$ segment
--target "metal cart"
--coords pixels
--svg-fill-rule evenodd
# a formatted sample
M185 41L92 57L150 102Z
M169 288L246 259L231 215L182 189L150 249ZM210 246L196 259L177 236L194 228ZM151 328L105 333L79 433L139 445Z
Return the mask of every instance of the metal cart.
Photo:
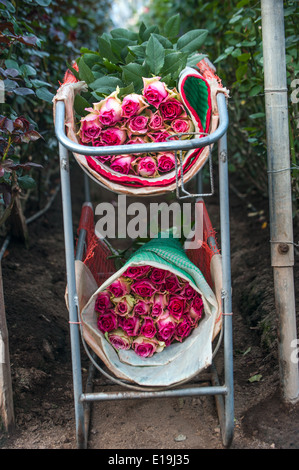
M204 137L187 140L180 140L158 143L129 145L125 146L89 147L74 143L65 135L65 103L61 101L56 102L55 130L59 145L61 183L65 245L69 314L69 321L71 345L77 448L88 448L89 411L90 403L96 401L157 398L209 395L215 396L221 431L223 447L229 447L233 439L234 425L233 359L232 334L232 309L231 286L230 246L229 207L227 142L228 116L226 98L224 94L220 93L216 96L219 113L219 125L216 131ZM219 176L219 199L222 266L222 288L221 292L223 323L220 337L223 342L224 366L224 379L221 383L213 360L210 370L210 385L194 386L182 386L161 390L140 390L112 378L122 388L117 392L93 392L90 385L96 365L94 356L90 355L90 370L85 393L83 392L80 348L81 344L79 314L75 275L75 259L81 259L85 238L84 229L79 234L76 255L75 255L70 182L69 151L91 156L108 155L113 151L114 155L143 152L180 151L200 148L214 143L218 144ZM201 170L197 176L197 186L199 194L193 195L197 201L204 196L201 192ZM89 201L88 175L84 172L85 184L85 201ZM182 195L177 197L191 197L181 184ZM212 246L215 241L210 241Z

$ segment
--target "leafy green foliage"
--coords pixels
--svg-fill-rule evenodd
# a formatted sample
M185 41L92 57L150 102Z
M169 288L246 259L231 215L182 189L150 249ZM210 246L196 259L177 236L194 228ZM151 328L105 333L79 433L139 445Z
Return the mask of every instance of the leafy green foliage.
M9 207L14 194L36 187L40 198L42 191L48 192L46 185L36 185L35 180L37 171L43 171L45 178L37 179L43 183L49 180L47 175L59 168L57 146L54 134L52 100L67 69L67 63L71 63L80 53L81 45L89 48L95 47L97 35L109 26L110 0L99 0L96 5L92 0L81 1L73 0L0 0L0 77L2 88L0 106L0 221L7 217L3 214ZM94 56L87 55L86 64L82 64L84 79L95 80L89 70ZM23 129L16 128L22 121ZM33 142L39 138L38 146Z
M253 188L258 189L262 194L267 194L267 167L265 126L263 58L261 16L260 3L252 0L241 0L237 2L215 0L202 2L197 0L172 0L150 0L149 13L142 18L148 24L154 23L170 31L175 25L174 15L181 15L180 33L188 35L193 28L203 28L209 31L200 48L201 52L206 53L217 69L217 73L226 87L230 90L231 97L228 102L230 117L230 126L228 137L231 171L236 171L245 182L249 191ZM289 93L289 122L292 165L299 165L295 158L298 153L298 141L295 137L298 133L298 104L291 97L299 70L298 50L299 34L299 18L298 1L284 1L287 76ZM299 192L298 177L299 170L292 171L294 192L294 200L298 199ZM176 35L179 30L174 28ZM183 41L184 35L179 42Z
M109 33L105 32L98 37L98 46L96 50L82 49L81 55L77 60L79 71L79 78L87 83L89 90L75 101L75 110L79 116L84 115L84 105L102 99L114 91L118 86L120 90L120 96L133 92L140 93L143 87L143 77L159 76L171 88L176 87L179 74L186 67L187 63L196 63L205 56L197 51L202 45L209 31L198 29L190 31L178 38L177 37L180 27L180 15L173 15L165 24L164 28L158 28L155 24L148 27L142 21L138 31L132 31L121 28L112 29Z

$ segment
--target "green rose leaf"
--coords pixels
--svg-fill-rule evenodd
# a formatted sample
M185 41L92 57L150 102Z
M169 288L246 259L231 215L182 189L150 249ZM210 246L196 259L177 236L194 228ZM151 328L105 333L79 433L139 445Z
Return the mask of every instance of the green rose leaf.
M37 97L47 102L52 103L52 102L54 95L45 87L40 87L42 88L37 88L36 93Z
M98 40L98 49L101 56L101 57L106 58L109 62L113 63L117 62L117 59L115 55L112 50L111 46L110 41L109 41L103 37L99 37Z
M133 83L132 83L127 86L122 88L120 88L118 96L121 100L124 96L134 93L134 87Z
M83 97L81 95L77 94L75 97L74 102L74 108L76 113L80 116L86 116L89 112L84 109L90 107L91 107L89 102Z
M138 39L138 34L129 30L122 28L116 28L111 31L111 36L114 38L123 38L132 41L137 41Z
M160 71L164 64L165 52L164 48L158 39L152 35L151 36L147 44L146 51L146 62L148 65L152 73L156 75L159 74Z
M180 16L178 13L167 20L164 27L164 33L167 38L174 38L179 34L180 28Z
M143 86L143 82L142 78L147 76L148 72L148 68L142 65L135 63L131 63L122 67L123 73L122 71L123 79L124 83L133 83L135 90L135 92L140 91Z
M164 65L161 71L164 77L165 76L169 74L175 76L173 77L177 77L182 69L185 67L187 60L188 54L182 53L184 52L172 52L165 56Z
M80 80L82 80L86 82L88 84L93 82L94 80L94 76L91 70L85 62L82 56L79 60L78 64L79 70L79 74Z
M18 183L20 187L20 188L25 190L34 188L36 185L36 183L34 179L28 175L25 175L18 178Z
M182 51L191 53L196 51L201 47L205 40L208 34L208 30L197 29L193 30L186 33L178 39L177 44L177 49Z
M89 87L93 90L97 90L101 88L106 88L111 89L111 92L115 90L117 86L121 87L125 86L124 85L121 79L117 77L111 76L112 75L108 76L105 75L97 79L93 82L89 84Z

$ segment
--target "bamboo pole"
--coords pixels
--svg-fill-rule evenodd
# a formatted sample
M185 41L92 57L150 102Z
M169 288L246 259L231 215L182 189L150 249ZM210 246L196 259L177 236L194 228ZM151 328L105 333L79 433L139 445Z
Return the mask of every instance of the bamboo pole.
M294 261L291 177L290 170L290 152L288 118L288 102L286 72L285 49L284 15L283 0L261 0L264 76L267 140L268 172L271 250L271 262L273 270L276 309L278 321L278 344L280 375L281 386L284 400L290 403L296 402L299 397L299 387L298 360L294 360L294 347L298 347L297 340L295 304L294 277L293 269Z
M13 396L11 379L10 358L9 354L8 335L6 320L4 299L2 279L2 273L1 262L0 264L0 430L3 426L6 432L10 432L13 430L15 422L14 417Z

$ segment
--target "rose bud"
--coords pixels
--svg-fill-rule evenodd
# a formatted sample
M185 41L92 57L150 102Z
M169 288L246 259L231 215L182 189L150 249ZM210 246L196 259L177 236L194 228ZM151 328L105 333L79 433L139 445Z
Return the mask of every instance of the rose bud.
M176 275L172 274L171 274L165 278L165 288L168 292L172 293L176 293L177 292L181 289L181 285L178 280Z
M156 292L156 288L155 287L149 280L145 279L141 280L135 280L131 286L131 290L136 294L143 298L146 297L152 297L152 295Z
M137 174L144 177L153 177L157 175L157 165L156 161L153 157L149 156L144 156L146 157L140 157L135 160L132 165L133 165Z
M175 167L175 156L174 154L170 152L166 152L166 153L159 154L157 155L158 169L161 172L168 172L174 169Z
M146 302L141 300L138 300L134 307L133 312L137 315L142 316L150 314L152 304L150 302Z
M113 300L115 304L116 302L115 311L116 313L121 316L129 315L131 312L133 308L135 301L134 297L130 295L126 295L120 298L114 298Z
M192 328L193 323L191 317L190 319L189 315L184 315L180 320L176 327L175 333L174 335L175 339L179 341L180 343L185 338L191 334Z
M103 291L98 294L95 304L95 310L98 312L103 312L106 310L110 309L112 306L112 304L110 298L110 293L107 291Z
M109 333L108 334L108 338L111 344L114 348L118 350L119 349L127 350L130 348L131 344L131 338L121 329L119 328Z
M168 307L170 314L177 320L179 320L184 313L185 309L185 300L182 296L176 295L172 295L169 300Z
M155 142L166 142L168 137L171 137L171 135L169 132L165 131L161 131L161 132L152 133L148 134L151 139ZM170 139L167 140L177 140L177 137L175 136Z
M124 277L129 277L133 279L139 278L144 276L148 273L151 268L151 266L131 266L127 268L127 269L123 274Z
M98 113L99 119L102 124L109 127L114 125L121 120L122 116L122 112L121 101L117 98L118 90L117 90L103 100L98 103L94 104L94 108Z
M124 97L121 107L122 107L123 117L130 118L128 117L134 116L142 112L148 105L145 101L142 95L139 95L134 93L128 95Z
M113 311L109 311L111 312L102 313L98 316L97 325L100 331L104 334L107 332L111 332L117 328L117 318Z
M189 311L191 318L192 318L197 321L198 320L202 317L203 309L203 305L202 296L201 298L200 294L196 294L190 305L190 309Z
M130 135L141 134L146 134L147 132L147 126L149 119L149 118L143 115L133 116L127 123L128 129L128 131Z
M120 278L115 281L108 286L108 289L112 294L115 298L123 297L124 296L130 292L130 283Z
M150 317L145 317L144 316L143 321L140 331L140 335L143 336L145 336L147 338L153 338L156 334L157 333L155 325L153 319Z
M156 326L157 324L157 338L165 342L167 346L169 345L172 339L175 332L176 326L176 322L174 318L170 315L168 311L166 311L158 320Z
M102 131L101 135L101 139L104 145L108 146L117 145L122 145L125 141L127 137L126 130L115 127L111 127Z
M134 349L136 354L142 357L151 357L156 352L161 352L164 348L164 343L160 341L158 341L153 338L148 338L141 336L140 336L134 340L132 344L132 348Z
M153 317L158 318L164 313L164 310L166 306L168 303L168 297L163 294L157 294L159 293L155 294L153 298L152 315Z
M175 133L190 133L194 131L194 126L191 120L187 119L188 120L178 118L174 120L173 120L171 124L171 127ZM187 138L190 136L186 135L188 136L183 136L180 138Z
M173 120L180 116L184 111L184 109L183 104L179 101L175 99L168 99L161 103L159 110L160 109L162 115L165 120Z
M131 164L134 158L130 155L122 155L120 156L116 156L111 159L111 163L110 165L111 169L119 173L124 174L128 174L131 168Z
M159 130L164 128L165 127L163 119L159 111L154 112L156 113L151 113L151 115L149 123L149 128L153 130Z
M98 115L94 113L91 113L81 119L81 126L79 132L80 138L83 144L84 143L88 143L93 141L93 139L98 138L100 135L102 128Z
M140 328L141 323L140 318L141 317L134 317L136 316L132 317L124 318L122 322L122 326L123 330L127 333L128 336L132 336L136 337L138 335Z
M160 77L153 77L151 78L143 78L144 87L143 90L143 94L148 102L156 108L158 108L162 101L167 98L169 91L166 86L165 83L160 81Z

